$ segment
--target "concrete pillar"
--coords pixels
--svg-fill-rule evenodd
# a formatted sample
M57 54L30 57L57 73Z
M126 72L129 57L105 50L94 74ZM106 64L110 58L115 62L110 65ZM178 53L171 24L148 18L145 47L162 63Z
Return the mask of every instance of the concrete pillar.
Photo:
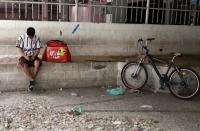
M25 4L25 20L33 20L32 17L32 8L27 8L31 5L33 4Z
M165 24L169 24L170 22L170 10L166 10L165 19ZM164 0L165 5L166 3L166 8L169 9L170 8L170 4L171 0Z
M28 10L27 6L28 8L27 2L25 5L25 21L27 18L27 14Z
M47 4L43 4L42 7L42 20L44 21L48 20L48 5ZM43 2L48 2L48 0L43 0Z
M146 15L145 20L145 24L148 24L149 16L149 12L150 4L150 0L147 0L146 9Z
M62 17L63 21L69 21L69 6L64 6L62 9L63 14L62 12L63 19ZM70 3L66 0L63 2L68 3Z
M59 21L63 20L62 19L62 15L61 2L63 1L59 0Z
M33 16L34 20L39 20L38 14L39 12L39 6L35 4L33 5L34 11Z
M32 20L34 20L34 5L32 3L32 7L31 11L32 9L31 14L32 12L31 17L32 15ZM33 0L32 1L33 3Z
M78 20L78 0L75 0L75 22L79 21Z

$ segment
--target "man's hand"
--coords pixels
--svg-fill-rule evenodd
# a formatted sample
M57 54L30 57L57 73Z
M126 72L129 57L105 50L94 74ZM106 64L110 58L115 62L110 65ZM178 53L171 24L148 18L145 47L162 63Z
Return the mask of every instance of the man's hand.
M29 61L29 57L27 56L23 56L25 59Z
M27 60L30 61L34 61L35 60L35 56L29 56Z
M35 56L31 56L33 57L30 57L30 61L34 61L36 57Z
M32 61L35 60L38 55L39 55L40 49L37 49L34 54L31 58Z
M22 56L27 60L29 61L29 57L25 55L22 49L20 48L18 48L18 53L19 51L20 56Z

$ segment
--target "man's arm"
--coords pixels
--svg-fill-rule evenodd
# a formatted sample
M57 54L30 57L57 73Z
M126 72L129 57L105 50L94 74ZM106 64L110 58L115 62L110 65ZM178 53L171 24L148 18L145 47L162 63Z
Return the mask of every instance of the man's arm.
M40 49L39 48L37 49L36 50L32 58L34 60L37 56L38 58L39 52L40 54Z
M19 49L17 49L20 55L21 56L25 58L27 60L29 60L29 57L25 55L24 51L23 50L24 44L24 40L22 38L25 36L23 35L19 37L18 38L18 39L16 43L16 47Z
M18 48L18 53L19 51L20 56L22 56L27 60L29 60L28 56L25 55L22 49L23 48Z
M36 44L36 52L35 50L33 57L32 55L32 60L34 60L37 56L38 58L38 56L40 52L40 48L42 48L40 38L38 36Z

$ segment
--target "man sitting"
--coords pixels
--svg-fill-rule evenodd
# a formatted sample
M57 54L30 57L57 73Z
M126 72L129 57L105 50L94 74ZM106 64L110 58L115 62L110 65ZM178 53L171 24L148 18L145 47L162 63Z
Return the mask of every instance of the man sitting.
M19 64L21 67L26 76L30 81L30 83L28 87L28 91L32 91L35 85L35 78L39 69L41 62L41 61L38 57L38 56L40 52L40 48L42 48L40 39L39 37L35 35L35 29L33 27L29 27L27 30L26 34L21 35L18 39L16 46L20 55L19 62ZM33 71L30 70L30 67L33 67Z

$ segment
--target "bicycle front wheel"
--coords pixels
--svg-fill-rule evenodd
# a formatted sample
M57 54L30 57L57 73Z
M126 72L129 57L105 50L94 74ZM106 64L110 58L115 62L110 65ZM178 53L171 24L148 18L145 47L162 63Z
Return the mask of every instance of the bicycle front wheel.
M142 64L140 65L136 64L138 63L132 62L130 62L126 64L123 68L121 74L121 78L123 83L127 88L132 89L142 89L147 82L148 78L147 70L146 69Z
M199 91L199 86L200 82L198 74L193 70L189 68L179 68L180 71L179 74L177 70L172 71L172 72L169 78L169 89L172 94L176 97L182 99L190 99L197 95Z

